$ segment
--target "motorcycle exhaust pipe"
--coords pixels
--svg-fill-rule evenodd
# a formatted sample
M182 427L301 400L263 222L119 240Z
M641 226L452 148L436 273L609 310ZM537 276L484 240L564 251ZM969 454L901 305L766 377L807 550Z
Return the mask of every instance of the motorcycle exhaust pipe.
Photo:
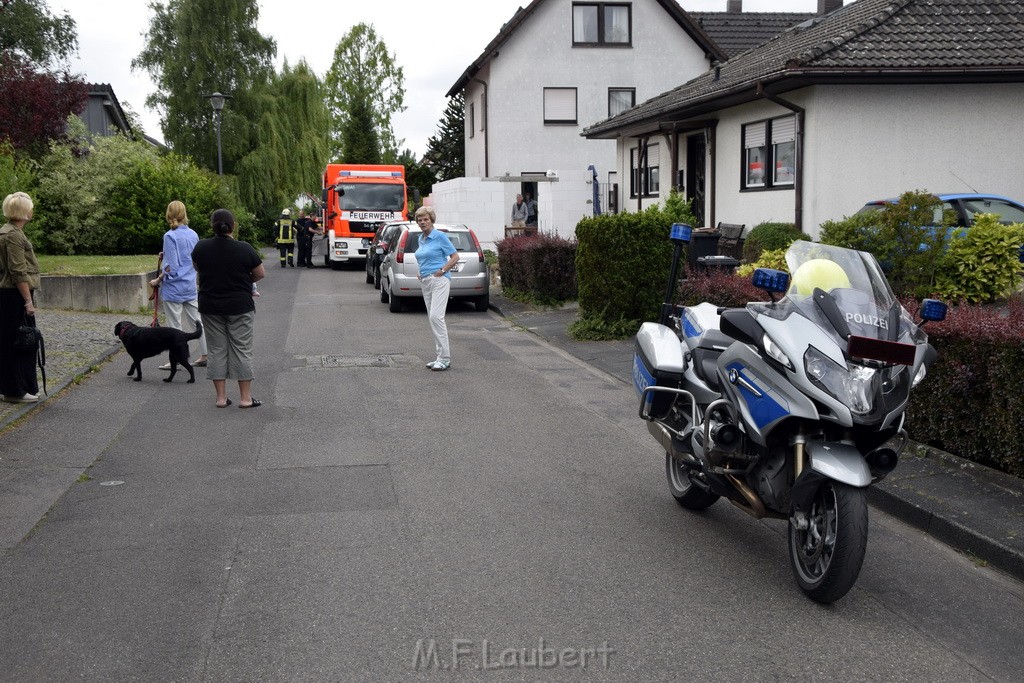
M873 451L866 456L866 459L870 469L877 476L884 476L892 472L895 468L898 462L898 454L893 448L883 447Z

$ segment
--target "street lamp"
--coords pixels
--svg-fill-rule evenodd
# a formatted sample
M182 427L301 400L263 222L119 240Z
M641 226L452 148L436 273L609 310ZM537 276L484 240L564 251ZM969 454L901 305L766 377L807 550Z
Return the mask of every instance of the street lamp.
M230 99L231 95L224 95L218 92L205 96L209 99L215 114L218 164L218 171L219 175L223 174L222 164L221 143L221 113L224 107L226 100Z

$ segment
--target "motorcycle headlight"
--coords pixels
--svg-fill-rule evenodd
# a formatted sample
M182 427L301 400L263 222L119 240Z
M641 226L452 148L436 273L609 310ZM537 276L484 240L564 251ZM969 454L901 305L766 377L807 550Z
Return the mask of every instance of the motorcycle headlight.
M865 414L871 412L878 387L878 372L874 369L858 365L846 366L840 365L813 347L809 347L804 356L804 367L807 375L813 383L837 399L857 414Z
M763 347L768 356L769 356L783 365L791 371L794 367L788 357L768 335L764 335L762 342Z

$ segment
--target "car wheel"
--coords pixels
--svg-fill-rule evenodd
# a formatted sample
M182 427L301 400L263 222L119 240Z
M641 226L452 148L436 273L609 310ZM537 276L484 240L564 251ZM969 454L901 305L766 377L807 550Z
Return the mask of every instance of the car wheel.
M389 293L388 297L389 309L390 312L395 313L401 312L403 309L403 301L401 297L397 297Z
M325 254L324 259L324 264L327 268L331 266L331 261L329 256Z
M374 279L371 270L372 266L372 262L368 258L365 276L365 283L369 284L373 283Z
M380 293L380 301L383 303L389 303L389 296L382 283L379 287Z
M483 312L488 310L489 306L489 294L485 294L474 299L475 309L478 312Z
M380 267L374 267L373 272L373 285L375 289L381 289L381 284Z

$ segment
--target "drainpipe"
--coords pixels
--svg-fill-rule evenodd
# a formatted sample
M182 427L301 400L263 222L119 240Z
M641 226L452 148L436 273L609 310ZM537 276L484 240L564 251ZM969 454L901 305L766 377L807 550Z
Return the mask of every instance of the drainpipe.
M803 147L803 139L805 110L800 107L777 96L768 94L765 90L763 82L758 81L757 86L757 94L795 113L795 167L796 173L794 181L795 205L794 222L797 230L803 231L803 176L804 170Z
M487 83L473 76L472 80L482 85L483 89L483 110L482 114L483 122L484 144L484 177L489 177L488 142L489 127L487 117L488 105L489 103L487 93Z

